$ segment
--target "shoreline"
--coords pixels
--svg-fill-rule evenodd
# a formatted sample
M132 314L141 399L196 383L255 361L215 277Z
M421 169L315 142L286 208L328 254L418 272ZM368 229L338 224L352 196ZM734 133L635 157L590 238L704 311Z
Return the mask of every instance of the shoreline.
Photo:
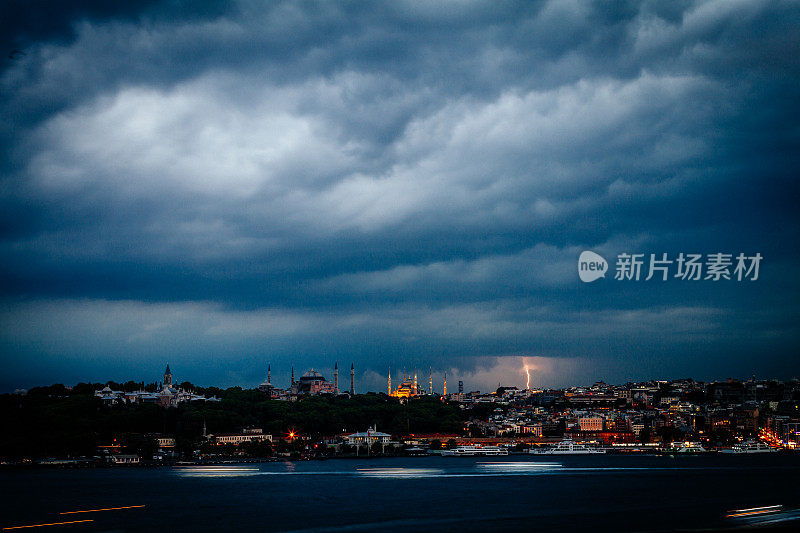
M362 455L342 455L327 457L305 457L301 456L289 457L231 458L208 460L172 461L168 462L152 461L143 461L127 464L116 464L94 458L65 459L13 462L0 462L0 470L71 469L156 468L171 468L185 466L203 466L315 461L321 462L331 460L373 460L396 459L415 459L437 457L449 460L468 458L478 458L495 459L507 457L523 458L545 458L550 459L568 457L675 457L737 457L748 456L796 457L800 454L795 450L780 450L772 453L738 453L734 454L711 451L696 453L679 453L667 451L649 451L645 452L623 451L613 451L602 454L535 454L512 452L505 456L485 456L481 455L443 456L438 453L399 455L378 454Z

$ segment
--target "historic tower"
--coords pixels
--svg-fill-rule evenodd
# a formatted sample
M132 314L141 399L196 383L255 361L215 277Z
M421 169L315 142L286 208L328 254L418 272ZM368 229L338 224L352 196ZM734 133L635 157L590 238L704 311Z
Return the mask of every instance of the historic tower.
M443 396L446 396L447 394L447 385L446 372L444 373L443 392Z
M350 392L351 396L355 396L354 385L354 365L355 364L351 363L351 377Z
M166 388L172 387L172 375L168 363L163 377L163 386Z
M338 362L339 361L335 362L334 375L334 394L337 395L339 394L338 375Z

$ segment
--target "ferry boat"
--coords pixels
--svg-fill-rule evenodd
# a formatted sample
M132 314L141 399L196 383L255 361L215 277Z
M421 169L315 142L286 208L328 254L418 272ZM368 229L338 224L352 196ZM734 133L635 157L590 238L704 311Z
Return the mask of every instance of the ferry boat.
M705 449L699 442L687 442L673 442L669 449L669 453L693 454L694 453L706 453L710 450Z
M441 456L503 456L508 455L508 449L497 446L464 445L448 450L441 450Z
M606 449L588 446L584 444L577 443L570 439L565 439L553 447L547 448L530 449L528 453L536 455L579 455L602 454L606 453Z
M751 440L741 443L732 445L730 448L722 449L720 453L741 454L764 453L773 453L779 451L779 449L771 447L763 442Z

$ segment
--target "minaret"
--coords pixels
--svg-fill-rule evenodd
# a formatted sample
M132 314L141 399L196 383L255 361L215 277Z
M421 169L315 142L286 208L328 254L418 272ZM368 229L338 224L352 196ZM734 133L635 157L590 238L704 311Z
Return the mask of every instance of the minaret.
M351 363L351 377L350 392L351 396L355 396L354 387L354 365L355 364Z
M430 367L429 372L429 394L432 395L433 395L433 391L432 372L432 367Z
M414 393L416 396L419 392L418 386L417 373L416 369L415 368L414 379Z
M443 392L443 396L446 396L447 394L447 388L446 371L444 374Z
M334 375L334 394L337 395L339 394L338 375L338 362L339 361L335 362Z
M390 396L392 392L391 381L391 370L389 367L388 375L388 379L387 384L388 393Z
M167 388L172 386L172 375L168 363L164 374L164 385L163 383L164 388Z
M268 364L268 369L267 384L271 384L271 364Z
M202 436L205 437L207 436L207 430L206 421L204 417L203 422L203 429Z
M291 367L291 385L294 385L295 381L294 377L294 373L293 364Z

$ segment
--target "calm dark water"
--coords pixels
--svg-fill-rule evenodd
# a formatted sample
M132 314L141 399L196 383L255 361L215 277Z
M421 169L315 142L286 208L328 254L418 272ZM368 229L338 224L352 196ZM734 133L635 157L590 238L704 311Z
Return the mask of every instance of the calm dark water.
M40 529L50 531L302 531L371 531L375 530L460 531L661 531L739 526L725 515L732 510L777 505L789 510L800 507L800 456L774 455L661 457L549 457L453 458L436 457L397 459L341 460L232 465L224 469L171 468L46 469L2 471L0 475L4 496L0 500L0 527L90 519L95 521ZM59 514L70 511L144 504L144 508L87 513ZM789 521L789 527L800 526L800 521Z

